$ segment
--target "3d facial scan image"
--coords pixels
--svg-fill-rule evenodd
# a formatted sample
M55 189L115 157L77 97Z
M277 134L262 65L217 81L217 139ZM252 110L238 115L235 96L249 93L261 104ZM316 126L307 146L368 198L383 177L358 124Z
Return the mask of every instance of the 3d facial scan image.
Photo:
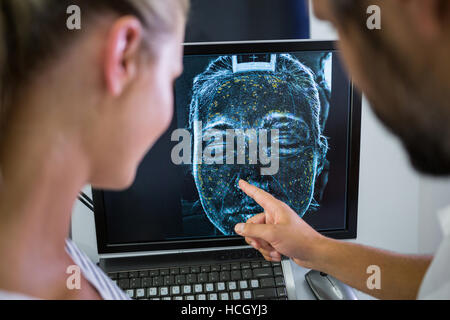
M332 58L330 53L319 52L298 54L256 54L217 57L209 61L209 65L193 77L191 92L189 128L193 136L192 143L193 157L190 172L194 179L198 199L186 210L201 211L220 234L233 235L235 225L248 219L254 215L263 212L262 208L238 188L238 181L242 179L272 194L295 210L301 218L309 211L318 209L321 195L327 184L327 152L329 147L327 138L323 134L328 116L331 92L331 70ZM260 170L271 166L276 169L269 174L262 174ZM251 155L252 146L258 146L258 158ZM261 138L260 132L267 132L267 141ZM273 163L262 163L263 156ZM244 162L233 161L243 155ZM236 136L227 139L233 129ZM215 161L207 158L213 156ZM229 150L235 150L231 155ZM216 160L222 157L223 161Z

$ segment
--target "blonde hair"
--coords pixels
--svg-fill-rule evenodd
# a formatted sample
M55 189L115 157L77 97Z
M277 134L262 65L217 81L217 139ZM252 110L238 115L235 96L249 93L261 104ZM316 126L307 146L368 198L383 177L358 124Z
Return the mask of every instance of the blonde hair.
M175 31L181 24L186 22L190 0L0 0L0 142L3 129L13 105L18 92L30 79L37 68L45 68L45 64L53 58L79 34L83 33L90 21L101 14L110 13L121 15L133 15L140 19L149 37L156 40L146 43L146 49L152 50L152 46L157 46L157 39L159 35L168 34ZM82 17L82 30L76 32L68 30L66 23L69 16L66 9L74 4L80 8Z

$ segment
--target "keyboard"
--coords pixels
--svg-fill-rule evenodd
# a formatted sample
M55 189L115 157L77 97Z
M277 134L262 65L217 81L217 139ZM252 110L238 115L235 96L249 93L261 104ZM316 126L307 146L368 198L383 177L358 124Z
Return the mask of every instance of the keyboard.
M238 262L195 265L150 269L130 270L118 272L109 272L108 276L132 299L162 300L287 300L287 293L282 268L280 262L268 262L264 260L251 260Z

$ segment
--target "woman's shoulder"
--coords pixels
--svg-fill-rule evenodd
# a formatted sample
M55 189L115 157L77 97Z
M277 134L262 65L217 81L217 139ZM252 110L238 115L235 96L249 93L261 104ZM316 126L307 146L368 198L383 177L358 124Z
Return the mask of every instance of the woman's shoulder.
M38 298L33 297L18 293L6 291L0 289L0 300L38 300Z

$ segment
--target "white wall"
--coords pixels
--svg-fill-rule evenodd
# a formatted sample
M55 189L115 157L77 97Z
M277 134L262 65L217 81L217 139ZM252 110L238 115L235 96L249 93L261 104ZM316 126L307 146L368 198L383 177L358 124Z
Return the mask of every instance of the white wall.
M363 107L361 144L360 177L358 219L358 237L356 242L404 253L418 253L418 204L420 185L420 178L410 167L407 156L399 142L387 132L375 116L370 108L369 103L364 98Z
M98 262L98 255L96 237L94 216L92 212L87 209L84 205L77 201L74 206L73 210L72 221L72 239L76 242L80 249L84 251L93 262ZM90 186L86 186L83 190L88 196L92 198L92 194Z
M309 7L310 11L310 26L311 30L310 31L311 39L318 40L336 40L338 37L337 33L331 24L327 22L318 20L314 15L312 6L311 3Z
M445 178L441 179L426 177L422 177L420 187L419 212L419 220L418 249L419 253L428 254L435 252L439 245L442 239L442 233L436 217L436 212L450 205L450 178Z

